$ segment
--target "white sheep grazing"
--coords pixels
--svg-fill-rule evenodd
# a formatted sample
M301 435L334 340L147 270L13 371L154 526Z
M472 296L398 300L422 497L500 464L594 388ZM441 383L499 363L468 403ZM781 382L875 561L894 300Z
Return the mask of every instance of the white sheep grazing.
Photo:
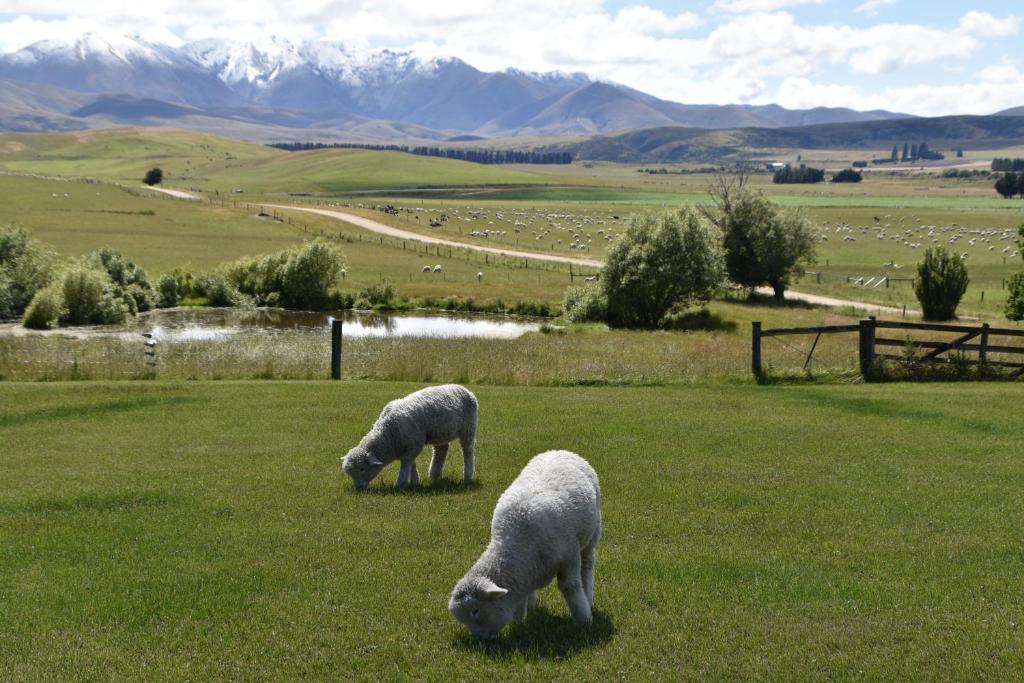
M352 479L357 489L365 489L387 464L395 460L401 462L396 488L419 484L415 460L426 444L433 445L433 453L429 469L429 476L433 482L440 478L451 441L458 438L462 449L464 464L464 479L468 482L473 479L475 468L475 435L478 417L478 405L476 397L467 389L459 385L451 384L426 388L390 402L384 408L368 434L343 459L343 469Z
M424 265L422 269L422 272L427 273L431 272L431 267L428 265Z
M474 638L492 639L512 620L524 624L528 610L536 607L537 591L557 576L559 588L576 624L588 624L592 621L595 551L601 533L600 490L597 474L585 459L569 451L549 451L534 457L498 500L491 523L491 542L483 554L453 589L448 609L456 619L467 626Z
M438 273L442 272L442 267L440 264L436 264L433 269L433 273Z
M482 280L483 276L483 274L482 272L478 272L476 275L478 282Z

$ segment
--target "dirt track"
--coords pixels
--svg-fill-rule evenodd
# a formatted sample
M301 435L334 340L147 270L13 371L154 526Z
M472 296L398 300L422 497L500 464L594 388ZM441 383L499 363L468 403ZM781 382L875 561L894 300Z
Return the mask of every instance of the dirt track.
M343 221L382 235L426 243L467 249L479 252L511 257L570 264L594 268L603 267L603 262L592 259L490 247L429 236L393 227L375 220L338 210L275 204L260 204L264 206L285 210L298 211L316 214ZM872 313L892 316L904 314L902 309L865 302L835 298L788 290L786 294L789 299L798 300L813 304L839 308L850 307ZM184 191L152 187L150 189L183 199L198 200L200 197ZM757 289L759 293L771 295L773 291L768 287ZM917 316L920 312L908 309L906 314Z

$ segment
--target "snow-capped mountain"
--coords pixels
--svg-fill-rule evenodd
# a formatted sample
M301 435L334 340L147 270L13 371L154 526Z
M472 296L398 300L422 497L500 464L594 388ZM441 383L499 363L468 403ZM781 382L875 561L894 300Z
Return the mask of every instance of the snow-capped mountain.
M175 47L148 42L138 37L106 36L90 33L70 42L44 41L0 57L0 79L54 86L77 92L105 94L104 107L116 101L120 120L131 120L131 101L147 99L146 112L157 111L154 100L180 107L198 109L215 116L254 117L258 120L320 120L350 117L412 124L440 131L491 135L602 132L627 128L673 125L726 127L738 124L774 127L796 118L813 124L818 114L795 113L781 108L692 106L668 102L617 84L598 82L581 73L535 73L512 68L497 72L483 72L457 58L426 56L403 50L365 50L327 39L296 42L274 36L256 41L238 41L210 38ZM847 110L832 110L828 121L889 117L887 112L860 113Z

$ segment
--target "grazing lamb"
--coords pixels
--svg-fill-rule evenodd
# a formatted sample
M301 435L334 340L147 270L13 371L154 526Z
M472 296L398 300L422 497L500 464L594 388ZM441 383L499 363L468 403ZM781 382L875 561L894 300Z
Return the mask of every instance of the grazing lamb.
M474 638L492 639L512 620L524 624L528 610L536 607L536 592L557 576L559 588L576 624L589 624L592 619L595 550L601 533L600 488L596 473L586 460L569 451L549 451L534 457L498 500L491 523L491 542L483 554L453 589L448 609L456 619L467 626Z
M464 460L464 479L468 482L474 478L475 460L474 455L478 410L477 399L470 391L460 385L450 384L422 389L402 398L391 401L384 408L368 434L343 458L343 469L352 479L357 489L365 489L388 463L398 459L401 463L396 488L419 484L415 460L426 444L434 446L428 474L433 482L440 478L447 455L450 441L459 438Z

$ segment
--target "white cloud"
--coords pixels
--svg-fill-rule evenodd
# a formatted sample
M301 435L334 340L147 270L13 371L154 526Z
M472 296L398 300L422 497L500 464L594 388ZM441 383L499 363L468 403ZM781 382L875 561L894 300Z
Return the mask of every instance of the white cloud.
M968 11L953 25L883 23L865 26L801 23L780 8L819 3L825 0L715 0L710 26L697 33L702 18L693 12L667 13L638 0L616 11L607 7L608 0L431 0L297 0L287 5L273 0L157 0L127 4L120 0L0 0L15 19L0 23L0 51L9 52L44 38L71 39L87 31L139 34L150 40L171 43L213 36L250 40L275 34L296 41L308 38L338 39L357 46L411 47L434 56L453 55L487 71L513 66L534 71L582 71L600 79L619 82L664 98L693 103L761 102L778 98L781 104L900 108L915 113L972 110L1024 103L1019 93L1020 75L1013 63L997 63L980 72L976 83L958 86L883 89L886 75L924 64L935 64L935 71L947 74L950 66L979 70L969 59L981 44L1016 34L1021 23L1017 16L997 17L982 11ZM863 0L857 10L866 14L896 0ZM824 72L837 84L818 82ZM854 87L870 76L870 85Z
M697 27L702 23L700 17L691 12L686 12L670 17L659 10L655 10L643 5L631 5L620 10L615 18L615 22L627 29L641 33L670 34L691 30Z
M908 87L886 88L879 92L867 93L847 85L815 83L804 78L786 78L777 91L762 98L764 102L775 102L789 108L803 108L814 106L849 107L860 110L882 109L925 116L956 115L984 115L1021 105L1024 101L1024 74L1012 63L1004 61L980 70L973 82L946 86L917 85Z
M770 12L795 6L824 4L826 0L715 0L711 7L712 12L736 14L759 12Z
M864 14L869 17L873 17L878 15L881 8L895 4L898 0L867 0L855 9L856 12Z
M1018 31L1021 19L1012 14L1005 17L996 17L988 13L971 10L961 17L959 24L960 29L971 34L987 37L1002 37L1015 35Z

